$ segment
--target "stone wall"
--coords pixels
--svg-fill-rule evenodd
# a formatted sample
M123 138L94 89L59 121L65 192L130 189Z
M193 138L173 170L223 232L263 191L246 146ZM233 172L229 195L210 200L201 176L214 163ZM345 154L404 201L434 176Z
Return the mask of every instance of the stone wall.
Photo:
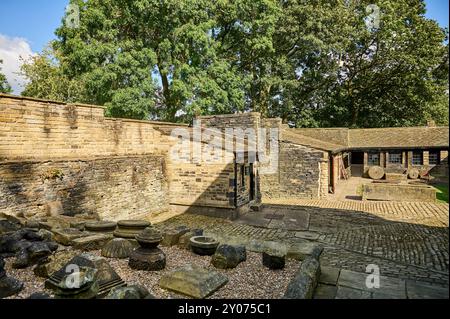
M284 142L280 144L279 165L278 173L266 175L261 181L261 190L263 198L273 198L288 197L292 196L298 198L314 198L325 197L328 192L328 153L318 150L290 143Z
M41 213L45 214L49 207L53 207L50 211L71 215L83 213L95 214L104 219L143 218L167 211L169 207L167 173L165 169L167 153L173 143L173 139L164 131L179 126L171 123L151 122L122 119L104 118L104 108L97 106L77 104L70 104L4 95L0 95L0 211L9 214L22 214L28 216Z
M146 156L114 157L86 160L26 161L0 162L0 211L7 214L29 217L34 215L59 214L71 215L84 214L94 215L107 220L131 219L148 218L155 214L163 213L168 210L167 187L167 179L165 175L164 158L160 156L144 155Z
M152 122L122 119L104 118L104 108L97 106L75 104L75 105L0 95L0 160L21 159L77 158L99 157L125 155L158 154L166 153L171 144L170 140L167 135L162 133L160 129L180 126L169 123Z
M234 164L213 164L205 165L174 163L169 164L170 184L170 194L169 196L171 204L184 205L204 206L230 208L234 208L234 195L233 191L234 179Z

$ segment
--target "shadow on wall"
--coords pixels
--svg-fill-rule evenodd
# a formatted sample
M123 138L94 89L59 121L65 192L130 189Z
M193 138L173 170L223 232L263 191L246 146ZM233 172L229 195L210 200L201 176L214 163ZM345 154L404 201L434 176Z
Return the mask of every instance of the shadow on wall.
M84 176L84 172L69 163L63 162L48 162L30 162L0 163L0 176L2 176L0 183L0 192L2 195L0 201L1 211L8 214L27 217L63 214L70 216L81 214L96 215L95 211L87 208L84 204L84 200L88 193L88 187Z
M63 214L70 216L85 214L110 220L125 219L140 219L154 213L168 210L167 189L167 181L163 171L163 158L159 156L132 156L128 157L112 157L100 159L7 163L0 163L0 176L5 177L0 180L0 211L10 215L39 216Z

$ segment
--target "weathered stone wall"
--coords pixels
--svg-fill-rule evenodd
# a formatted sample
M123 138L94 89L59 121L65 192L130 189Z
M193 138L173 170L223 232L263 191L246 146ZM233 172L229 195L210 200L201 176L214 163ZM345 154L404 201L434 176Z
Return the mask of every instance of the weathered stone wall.
M234 164L217 164L201 165L186 163L187 164L177 163L171 163L168 165L170 174L170 203L180 205L208 206L215 207L234 208L234 195L233 191L234 179Z
M25 159L74 158L82 158L127 155L152 154L161 154L166 153L171 143L167 135L161 133L161 129L180 126L173 124L122 119L104 118L104 108L98 106L84 105L75 105L0 95L0 160Z
M261 190L263 198L276 198L292 196L298 198L314 198L325 197L328 192L328 153L322 151L290 143L283 142L280 144L279 167L278 172L274 174L266 175L262 181Z
M145 218L168 211L167 186L167 178L165 177L164 158L160 156L144 155L146 156L114 157L86 160L28 161L4 162L0 163L0 211L7 214L28 216L39 215L45 216L47 212L69 215L83 214L96 215L103 219L110 220Z
M174 141L166 132L177 126L171 123L151 122L122 119L104 118L104 108L98 106L62 103L4 95L0 95L0 199L0 211L10 214L20 214L29 215L45 212L48 205L64 208L59 213L70 214L88 213L96 214L105 219L139 218L166 211L168 207L168 185L167 174L164 170L166 155Z

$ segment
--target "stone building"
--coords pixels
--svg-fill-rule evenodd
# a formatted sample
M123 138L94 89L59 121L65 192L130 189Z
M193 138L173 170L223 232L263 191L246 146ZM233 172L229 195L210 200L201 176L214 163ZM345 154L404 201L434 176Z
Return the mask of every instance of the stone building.
M345 171L354 175L363 175L371 164L406 170L411 166L419 166L423 175L435 171L448 175L448 128L432 127L352 130L348 129L292 129L282 124L280 119L264 119L257 113L251 113L198 117L193 126L163 122L108 118L104 116L104 108L92 105L66 103L0 94L0 213L27 216L61 214L71 215L87 214L110 220L141 218L164 218L174 212L190 212L232 218L267 198L285 197L308 198L324 198L336 188L336 182ZM187 152L178 146L189 143Z
M299 143L328 151L329 155L329 163L328 170L330 192L335 191L337 181L345 176L368 177L367 172L371 166L382 166L386 173L406 174L410 169L415 168L419 171L421 177L430 176L448 178L449 127L436 127L430 122L428 126L418 127L383 128L359 129L335 128L305 129L288 129ZM309 142L301 142L305 139Z

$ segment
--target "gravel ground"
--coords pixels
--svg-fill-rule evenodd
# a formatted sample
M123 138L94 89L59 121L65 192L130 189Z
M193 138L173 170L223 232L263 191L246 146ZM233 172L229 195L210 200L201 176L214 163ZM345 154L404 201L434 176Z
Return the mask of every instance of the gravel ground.
M183 296L163 289L158 286L158 282L162 275L190 263L196 265L212 270L218 271L226 275L229 279L228 283L208 298L222 299L232 298L253 299L257 298L266 299L276 299L282 297L286 289L289 282L293 277L300 265L299 261L291 260L286 261L286 267L282 270L269 270L262 265L262 259L261 254L251 252L247 252L247 261L240 264L235 269L223 270L214 268L210 263L211 256L199 256L189 251L173 247L160 247L165 253L167 257L167 262L165 270L154 272L132 270L128 266L128 259L108 259L110 264L128 285L139 284L145 286L155 297L164 299L171 298L187 298ZM24 283L24 289L17 295L8 298L27 298L31 293L44 291L50 294L52 293L44 290L44 283L45 279L35 276L31 267L24 269L11 269L13 258L7 258L5 267L8 275L20 280ZM92 254L100 255L100 251L91 251Z

